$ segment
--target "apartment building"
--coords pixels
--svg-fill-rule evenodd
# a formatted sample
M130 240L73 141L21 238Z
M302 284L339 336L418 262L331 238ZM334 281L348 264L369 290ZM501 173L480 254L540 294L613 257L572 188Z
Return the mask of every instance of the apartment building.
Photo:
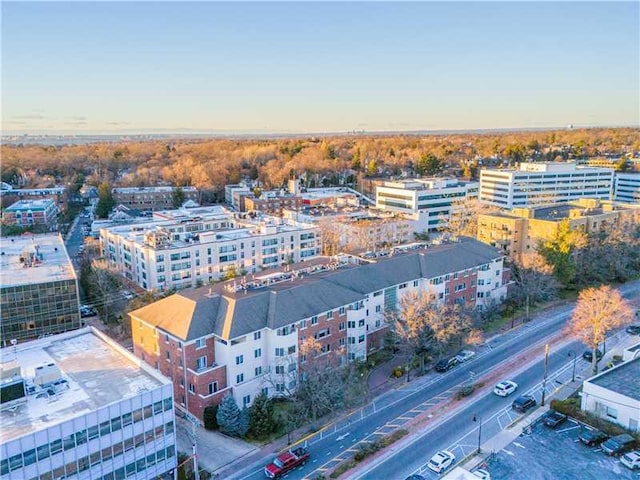
M613 193L613 179L614 172L612 168L585 167L578 166L574 163L530 163L522 162L518 170L482 169L480 173L480 193L479 198L482 203L508 209L527 206L574 201L583 198L598 198L602 200L611 200Z
M256 198L251 194L244 195L244 201L241 207L241 211L257 211L271 215L282 216L284 209L299 210L302 206L302 197L283 193L273 192L263 192L260 198Z
M225 203L229 206L236 211L244 211L242 207L244 206L243 200L245 196L252 194L252 186L242 183L239 184L231 184L225 185Z
M55 480L65 478L83 480L114 480L128 478L139 480L172 479L177 463L173 389L170 381L103 334L92 328L85 328L6 348L1 351L0 376L0 390L2 394L0 409L0 480Z
M106 228L100 231L101 249L109 264L123 276L149 291L176 289L198 286L224 277L254 273L264 269L308 260L320 254L321 236L317 226L265 216L233 215L221 207L203 207L192 209L160 212L154 215L154 221Z
M257 394L264 392L270 396L281 396L295 388L306 363L331 355L338 365L358 359L365 360L370 353L382 347L388 326L384 315L396 309L402 296L410 291L431 292L440 302L461 303L480 308L506 299L510 271L504 267L504 254L476 240L464 238L460 242L419 249L408 249L403 253L376 259L365 265L347 263L344 258L328 260L317 259L289 270L247 277L244 281L235 280L214 286L180 292L130 313L135 354L173 380L175 396L178 408L188 411L201 420L205 406L216 404L227 394L232 394L240 406L249 406ZM310 355L304 347L312 341L316 349Z
M30 227L40 225L44 226L47 230L55 230L57 227L57 218L59 210L55 202L51 199L28 200L19 200L11 205L3 211L2 221L6 225L13 225L23 227Z
M576 201L536 207L514 208L509 211L479 215L477 239L483 242L501 249L512 259L518 258L523 254L536 252L539 243L556 238L562 222L567 221L572 230L580 230L589 234L612 229L629 222L636 223L640 220L640 205L631 205L623 203L584 198Z
M2 314L0 325L0 339L5 346L12 340L22 341L46 335L59 333L78 328L82 325L79 310L79 298L76 274L67 253L62 237L57 234L45 234L41 235L25 235L18 237L4 238L0 247L0 310Z
M640 173L623 173L617 172L615 175L614 199L619 202L624 202L640 204Z
M401 213L414 222L414 231L419 232L436 230L446 225L448 219L456 202L478 198L478 183L461 181L454 178L425 178L388 182L376 186L376 208Z
M51 199L58 208L64 211L66 208L67 192L65 187L41 188L28 189L20 188L14 188L3 182L3 188L0 189L0 199L3 207L20 200L42 200Z
M158 210L174 208L174 192L178 189L182 190L184 197L183 203L189 201L198 202L198 193L196 188L192 186L175 187L171 186L155 186L153 187L143 187L113 188L112 193L116 204L140 210Z

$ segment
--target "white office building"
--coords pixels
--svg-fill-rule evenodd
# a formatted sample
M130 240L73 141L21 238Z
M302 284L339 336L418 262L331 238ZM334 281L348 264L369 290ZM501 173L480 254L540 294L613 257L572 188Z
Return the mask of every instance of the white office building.
M615 173L615 200L621 202L637 203L640 204L640 173Z
M454 203L478 197L478 183L461 181L454 178L426 178L389 182L385 182L380 186L376 186L376 207L380 209L403 213L414 222L414 231L419 232L436 230L446 224Z
M176 440L174 418L173 388L170 381L98 331L91 328L85 328L6 348L1 351L0 387L2 395L0 417L0 480L55 480L64 478L81 480L152 479L173 479L172 471L176 468Z
M266 216L252 217L246 214L232 214L221 207L203 207L194 209L157 212L153 219L164 219L138 224L130 224L102 229L100 233L101 249L109 264L123 276L149 291L179 289L198 286L221 278L228 274L238 274L255 273L263 269L304 261L320 254L321 244L320 230L317 226Z
M534 205L573 201L582 198L598 198L604 200L611 200L613 191L613 179L614 171L610 168L582 167L572 163L521 163L520 168L516 170L482 169L480 173L480 193L479 198L482 203L508 209Z

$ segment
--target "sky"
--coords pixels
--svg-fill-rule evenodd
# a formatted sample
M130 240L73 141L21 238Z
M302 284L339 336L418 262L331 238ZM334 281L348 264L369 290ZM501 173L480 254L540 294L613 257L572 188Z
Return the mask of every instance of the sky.
M269 133L307 133L361 131L453 130L582 126L638 126L640 122L640 2L504 2L322 3L108 2L1 2L1 108L3 133L57 134L206 132Z

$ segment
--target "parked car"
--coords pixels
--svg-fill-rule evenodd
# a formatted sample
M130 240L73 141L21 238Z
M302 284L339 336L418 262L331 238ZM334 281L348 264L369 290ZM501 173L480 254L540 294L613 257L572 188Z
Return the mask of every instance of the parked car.
M632 470L640 469L640 451L633 451L624 455L620 458L620 462L627 467Z
M537 405L537 403L534 397L530 395L524 395L515 399L512 404L512 409L522 413L526 412Z
M417 474L413 474L411 475L404 480L426 480L425 477L422 476Z
M457 357L449 357L451 358L446 358L442 359L436 364L435 369L438 372L445 372L459 363Z
M580 434L578 438L584 444L588 446L596 446L609 439L608 435L601 431L596 429L584 429Z
M81 305L80 308L80 313L82 318L90 317L93 316L97 315L97 312L94 308L87 305Z
M469 350L462 350L456 354L455 359L456 357L459 363L463 363L467 361L472 359L477 354L473 351Z
M136 296L135 294L130 291L126 290L123 290L121 293L124 299L131 300L135 298Z
M603 443L602 443L601 447L604 453L611 456L618 456L632 449L635 443L635 439L631 435L627 434L623 434L612 437Z
M285 452L278 456L269 464L264 468L265 475L269 478L278 478L287 473L298 466L303 465L306 463L310 456L310 455L307 449L303 447L299 447L295 449Z
M491 480L491 476L489 472L487 470L480 468L479 468L472 472L474 476L475 476L483 480Z
M625 330L626 332L632 335L640 335L640 324L629 325Z
M567 415L557 412L553 410L548 411L543 418L543 423L547 426L551 428L555 428L567 420Z
M593 357L593 353L591 349L587 350L585 350L582 356L583 358L584 359L590 362L592 361ZM598 349L596 349L596 358L598 361L603 357L603 353Z
M444 450L436 453L429 461L427 465L429 469L439 474L443 472L448 468L455 462L456 458L454 454L446 450Z
M508 380L499 383L495 385L494 390L494 394L499 395L497 396L505 397L511 394L517 390L518 386L515 382Z

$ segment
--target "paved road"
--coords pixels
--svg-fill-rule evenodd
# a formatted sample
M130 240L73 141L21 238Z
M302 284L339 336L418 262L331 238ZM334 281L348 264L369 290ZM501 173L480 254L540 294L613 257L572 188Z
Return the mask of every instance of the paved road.
M475 415L477 421L482 417L482 438L487 439L492 437L508 425L523 416L511 410L511 402L519 395L525 393L532 394L540 405L543 387L544 362L541 354L540 359L518 374L511 377L519 386L518 391L507 398L502 398L490 393L484 395L455 413L453 417L428 430L376 467L356 479L403 479L413 473L419 473L427 479L435 479L439 476L427 468L426 463L439 450L446 449L454 453L458 461L478 448L478 422L472 422ZM568 340L562 345L551 351L549 356L547 381L544 386L547 405L558 385L571 381L573 362L569 352L577 352L579 356L586 347L580 342ZM632 338L622 330L607 340L608 351L620 345L628 346L630 340L637 341L637 337ZM589 363L578 357L576 368L577 372L588 374L590 367ZM527 421L523 420L523 425L527 425Z
M372 403L356 411L346 418L305 439L312 457L311 461L304 466L288 474L287 479L311 478L335 466L347 457L346 451L365 438L376 432L383 434L388 433L405 424L436 403L451 397L463 384L469 381L470 373L480 376L490 372L503 362L506 366L513 358L533 345L558 333L559 329L563 327L573 309L573 304L559 307L545 314L546 318L535 321L490 341L488 345L480 350L473 360L455 368L444 374L429 374L406 385L406 387L383 394ZM270 458L266 457L237 473L229 478L246 479L264 479L263 467ZM620 290L627 295L636 298L640 283L636 281L625 285ZM523 377L523 388L527 388L527 379ZM566 353L562 360L566 361Z

